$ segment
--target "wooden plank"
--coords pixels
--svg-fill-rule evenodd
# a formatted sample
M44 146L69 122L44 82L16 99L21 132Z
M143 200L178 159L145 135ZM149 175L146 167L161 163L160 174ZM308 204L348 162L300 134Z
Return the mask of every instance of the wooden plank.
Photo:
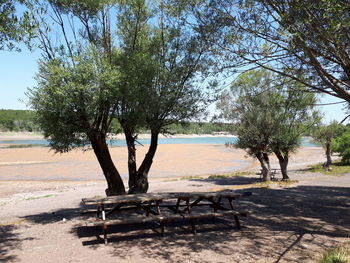
M228 215L246 216L252 213L249 211L244 211L228 210L230 211L216 212L199 212L188 214L183 214L184 218L195 219L211 217L222 217Z
M85 226L97 226L110 225L127 224L140 223L162 221L160 222L167 221L178 219L195 219L211 217L222 217L228 215L246 216L252 213L251 211L244 211L228 210L230 211L216 212L197 212L189 214L181 214L159 215L151 215L147 216L143 215L133 215L129 217L125 218L111 219L102 220L100 219L92 220L85 222Z
M155 193L137 194L125 195L113 196L102 198L83 198L82 200L83 204L87 205L108 204L131 203L143 202L152 201L160 201L168 199L177 199L181 198L185 199L187 198L198 199L202 198L206 199L216 197L233 198L237 198L245 196L249 196L245 194L239 194L232 192L174 192L172 193Z

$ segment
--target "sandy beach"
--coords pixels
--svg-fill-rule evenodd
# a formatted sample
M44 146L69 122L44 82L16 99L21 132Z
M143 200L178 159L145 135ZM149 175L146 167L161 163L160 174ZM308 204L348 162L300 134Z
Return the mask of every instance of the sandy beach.
M160 145L149 176L150 184L149 192L204 191L218 191L227 189L239 192L252 191L254 195L240 204L255 212L252 216L242 219L243 230L239 231L232 229L232 222L223 219L216 222L204 222L198 226L198 235L192 235L189 226L183 223L169 226L165 237L161 237L154 226L146 224L142 226L115 228L111 242L106 246L98 242L94 230L83 227L85 219L80 213L80 202L82 198L104 195L105 183L102 173L92 152L75 151L65 154L55 154L44 147L22 148L0 148L0 261L7 262L261 262L314 262L325 249L332 247L341 242L349 241L350 229L349 199L350 193L350 175L336 176L310 173L304 170L308 165L325 161L323 151L321 147L303 147L290 159L290 175L292 180L298 180L285 188L273 183L269 188L259 186L256 173L259 169L258 162L245 156L245 151L225 148L221 145L186 145ZM115 147L110 150L114 160L127 185L126 147ZM207 179L208 175L227 173L235 171L251 171L248 175L219 179ZM137 147L139 161L145 154L145 147ZM278 168L278 161L273 157L272 166ZM198 176L192 179L184 179L189 176Z

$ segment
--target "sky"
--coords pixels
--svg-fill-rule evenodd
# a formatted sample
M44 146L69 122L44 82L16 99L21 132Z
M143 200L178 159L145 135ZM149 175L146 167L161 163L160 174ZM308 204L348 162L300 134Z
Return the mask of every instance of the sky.
M40 57L39 51L33 52L24 49L22 52L16 52L0 51L0 109L29 109L26 105L26 97L25 92L30 88L35 87L36 83L34 77L38 68L37 61ZM334 120L339 122L344 119L347 114L343 109L345 103L337 104L325 106L319 106L317 107L322 113L324 117L322 122L328 123ZM332 103L337 102L341 102L342 100L324 94L320 99L320 104ZM349 119L343 124L350 123Z

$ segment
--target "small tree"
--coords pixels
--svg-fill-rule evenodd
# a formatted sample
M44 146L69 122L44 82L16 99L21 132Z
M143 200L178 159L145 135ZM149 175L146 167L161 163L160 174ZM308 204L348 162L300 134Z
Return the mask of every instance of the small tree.
M336 138L334 142L333 150L336 152L338 152L342 159L341 159L343 163L349 163L350 161L350 132L346 132L341 135L341 136Z
M342 132L342 126L340 125L335 121L328 125L320 125L316 127L312 134L312 136L317 142L321 143L324 148L325 148L326 162L326 166L329 166L332 162L332 158L331 158L333 150L333 143L335 138L339 136Z
M287 170L289 155L299 147L300 143L300 138L307 127L311 127L317 119L311 109L315 101L313 94L305 93L303 87L293 81L281 79L265 70L256 70L246 72L239 77L231 87L231 91L224 94L218 106L223 112L224 116L232 118L237 121L238 127L238 141L237 146L247 150L247 153L259 159L261 166L264 180L270 180L269 172L270 172L268 154L274 152L279 161L284 181L289 179ZM294 89L289 91L289 85L293 85Z
M246 150L248 154L258 159L261 165L263 180L267 181L271 179L270 170L270 165L269 156L272 151L269 145L270 138L273 131L274 122L273 119L274 113L271 107L269 107L269 102L271 93L267 88L271 82L272 74L262 70L250 71L239 76L228 91L224 92L221 96L217 106L222 113L222 117L228 120L235 121L237 128L237 134L238 140L236 146Z

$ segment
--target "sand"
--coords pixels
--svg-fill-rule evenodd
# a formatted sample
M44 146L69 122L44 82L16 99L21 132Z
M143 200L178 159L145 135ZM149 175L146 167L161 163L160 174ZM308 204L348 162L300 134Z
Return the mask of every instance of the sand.
M198 224L198 235L192 235L188 224L184 222L167 226L165 238L160 237L158 228L154 225L146 224L138 226L116 227L112 230L110 243L106 246L99 243L96 237L96 230L83 227L86 218L80 216L80 202L82 198L104 194L105 184L102 173L92 152L75 151L57 156L44 147L26 148L0 148L0 261L9 262L314 262L324 250L341 242L349 241L350 229L349 174L338 177L301 171L308 165L324 161L323 149L316 147L303 147L290 159L290 179L298 180L285 189L276 184L268 188L262 188L257 184L259 167L257 162L245 156L243 150L229 149L219 145L160 145L149 176L150 182L150 192L201 191L214 191L228 189L239 192L252 190L253 196L241 202L241 206L254 211L253 216L242 219L243 230L239 231L232 229L233 223L229 220L205 221ZM122 147L111 148L113 158L126 183L126 149ZM249 175L225 179L207 179L209 174L226 173L234 171L251 171ZM145 153L145 147L139 147L137 151L139 160ZM182 180L188 176L201 176L197 179ZM271 166L278 168L278 162L274 158Z

